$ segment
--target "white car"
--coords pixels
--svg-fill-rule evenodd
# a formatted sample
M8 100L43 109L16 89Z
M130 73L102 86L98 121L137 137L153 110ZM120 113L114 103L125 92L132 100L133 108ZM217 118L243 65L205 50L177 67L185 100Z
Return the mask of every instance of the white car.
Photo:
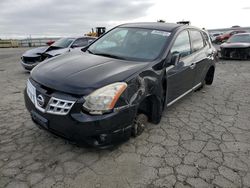
M30 71L31 70L38 64L46 59L71 51L71 49L80 48L82 48L88 45L96 39L97 38L93 37L85 36L87 37L69 38L62 38L53 43L51 46L40 47L26 51L22 56L21 59L21 64L24 68L25 69Z
M222 32L217 32L215 33L210 33L210 37L212 42L215 42L216 38L217 37L223 34Z

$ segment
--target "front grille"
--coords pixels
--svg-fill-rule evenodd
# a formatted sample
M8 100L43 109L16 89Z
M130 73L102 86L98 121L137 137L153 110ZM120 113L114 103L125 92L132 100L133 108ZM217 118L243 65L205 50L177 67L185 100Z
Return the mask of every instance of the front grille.
M68 100L56 98L57 97L51 97L48 103L48 104L43 107L40 106L37 99L37 95L40 93L36 91L36 89L30 81L29 79L27 82L27 94L32 102L38 110L44 113L46 113L58 115L67 115L73 106L75 102L75 101Z
M68 114L68 113L72 107L74 103L74 101L71 101L60 99L53 97L50 100L46 111L48 112L48 113L60 115L64 115Z
M29 97L33 104L37 103L36 102L36 90L34 86L33 86L29 80L27 82L27 93Z
M30 57L22 56L22 61L27 64L29 64L39 62L41 61L41 57L40 56L34 57Z
M221 50L221 55L226 58L239 59L247 59L250 55L250 49L248 48L225 48Z

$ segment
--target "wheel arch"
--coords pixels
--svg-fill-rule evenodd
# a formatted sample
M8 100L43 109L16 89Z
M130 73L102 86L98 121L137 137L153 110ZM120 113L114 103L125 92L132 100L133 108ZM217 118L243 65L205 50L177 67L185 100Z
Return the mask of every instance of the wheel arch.
M141 101L138 108L137 113L142 113L146 115L147 115L149 122L156 124L158 124L160 121L162 113L162 103L160 98L155 95L152 95L148 96Z
M215 68L215 66L210 66L206 74L205 78L205 82L207 85L211 85L213 83Z

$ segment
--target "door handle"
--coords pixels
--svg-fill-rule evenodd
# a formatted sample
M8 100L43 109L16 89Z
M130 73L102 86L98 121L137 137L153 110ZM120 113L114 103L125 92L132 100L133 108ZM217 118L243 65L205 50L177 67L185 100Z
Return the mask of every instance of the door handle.
M194 69L196 65L195 63L192 63L190 66L191 69Z

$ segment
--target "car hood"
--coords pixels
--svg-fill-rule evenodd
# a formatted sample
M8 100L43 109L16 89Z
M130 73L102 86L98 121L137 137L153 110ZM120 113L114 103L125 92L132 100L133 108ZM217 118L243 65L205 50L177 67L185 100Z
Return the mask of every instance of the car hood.
M245 48L250 47L250 43L223 43L221 46L221 48Z
M47 46L43 47L40 47L29 50L24 53L23 56L28 57L36 57L41 55L39 54L46 52L49 47Z
M124 81L130 76L147 66L150 62L139 62L120 60L91 54L77 51L75 51L53 58L43 62L33 69L31 73L31 78L37 82L47 87L60 91L73 94L82 95L86 95L96 89L115 82Z
M68 49L70 48L60 48L52 46L46 46L44 47L40 47L29 50L24 53L23 56L28 57L36 57L41 55L42 54L47 54L53 57L54 56L56 56L64 53L70 50Z
M69 48L64 48L62 49L57 49L49 51L48 51L44 54L47 54L51 56L56 56L64 53L69 52Z

